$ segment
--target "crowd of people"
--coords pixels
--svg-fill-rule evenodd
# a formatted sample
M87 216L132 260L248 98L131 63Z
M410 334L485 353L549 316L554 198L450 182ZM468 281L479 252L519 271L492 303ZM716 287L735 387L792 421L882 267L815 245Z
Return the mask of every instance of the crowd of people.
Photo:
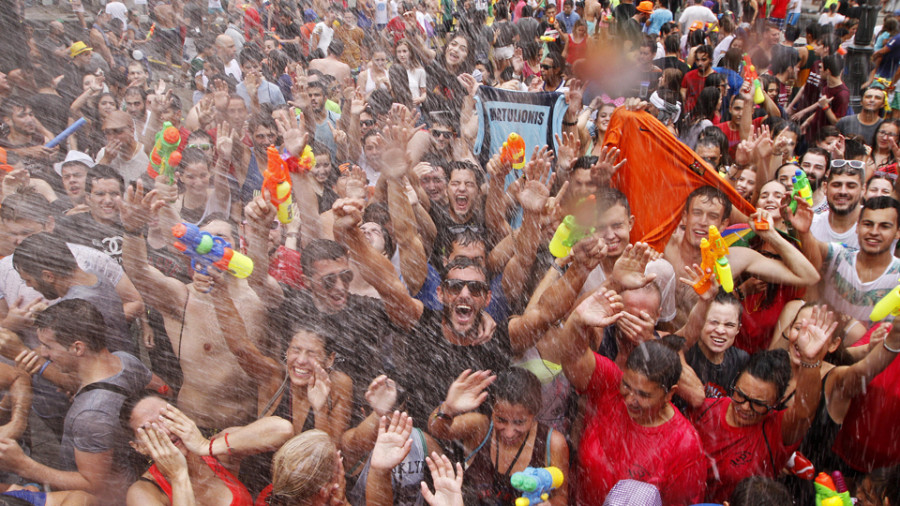
M833 495L866 506L900 505L900 328L891 324L899 312L900 162L900 24L890 12L875 32L875 49L858 108L851 108L843 59L864 11L856 0L827 0L802 21L800 0L588 0L391 0L111 1L69 0L75 21L40 23L22 17L20 44L0 61L0 363L0 504L113 505L519 504L514 473L553 466L565 477L542 500L554 505L814 504ZM564 112L528 116L549 131L547 145L489 147L494 117L482 113L491 87L522 98L521 105L558 100ZM813 483L822 471L838 483L834 491ZM672 224L646 236L646 217Z

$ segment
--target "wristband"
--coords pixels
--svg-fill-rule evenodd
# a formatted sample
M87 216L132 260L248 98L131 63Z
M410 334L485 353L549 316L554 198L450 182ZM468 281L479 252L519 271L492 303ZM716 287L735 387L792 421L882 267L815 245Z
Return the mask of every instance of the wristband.
M215 439L215 437L211 437L209 441L209 456L212 457L213 455L212 446L213 448L213 443Z
M225 432L223 437L224 437L225 442L228 455L234 456L233 455L232 450L228 441L228 434L229 433Z
M887 345L886 338L883 342L883 344L884 348L890 352L895 353L900 353L900 349L896 349L892 348Z
M44 364L42 365L37 374L38 377L42 377L43 374L46 368L50 365L52 361L50 360L46 360Z
M812 364L801 361L800 363L801 367L807 368L810 369L814 369L820 367L821 363L821 360L816 361L818 362L812 363Z
M447 414L443 412L443 402L438 408L436 413L433 415L435 419L445 419L449 421L452 421L454 417Z
M577 122L568 122L564 120L563 119L562 125L565 126L576 126L577 124Z

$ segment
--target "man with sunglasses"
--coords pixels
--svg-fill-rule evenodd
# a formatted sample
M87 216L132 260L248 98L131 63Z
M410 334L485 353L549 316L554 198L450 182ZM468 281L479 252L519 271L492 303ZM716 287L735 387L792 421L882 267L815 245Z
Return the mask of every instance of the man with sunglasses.
M397 363L399 382L409 393L406 410L416 421L424 422L436 405L441 403L445 391L461 372L467 369L497 371L509 365L510 353L506 321L498 322L493 329L487 330L493 321L484 311L492 298L486 270L483 265L467 257L457 257L444 267L437 295L444 309L439 311L426 308L421 301L414 299L398 276L390 260L371 247L359 227L362 219L362 201L343 199L335 203L334 236L349 249L352 259L360 264L362 277L379 292L389 319L406 334L407 339L402 342L394 341L394 348L405 347L403 364Z
M826 243L837 242L853 248L859 248L860 244L857 235L857 223L860 216L860 205L865 187L865 165L864 161L836 159L831 161L830 168L824 182L824 191L828 209L824 212L815 215L809 232L819 241Z
M897 285L897 279L900 272L900 260L893 255L893 244L900 236L900 202L890 197L878 197L867 200L862 208L855 228L859 250L837 242L820 242L810 230L814 220L812 211L803 199L797 196L797 211L790 216L790 222L798 233L803 253L822 275L820 292L824 300L838 312L851 316L862 322L868 322L872 305Z
M108 143L98 153L96 159L97 163L111 166L119 172L125 180L125 184L130 184L144 174L149 163L149 158L145 151L143 145L135 139L135 131L133 118L127 112L116 110L109 114L103 122L102 129Z

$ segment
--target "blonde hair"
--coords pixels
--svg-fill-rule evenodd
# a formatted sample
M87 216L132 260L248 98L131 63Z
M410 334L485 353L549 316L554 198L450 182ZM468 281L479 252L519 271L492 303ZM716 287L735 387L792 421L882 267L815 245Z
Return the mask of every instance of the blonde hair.
M328 434L320 430L308 430L288 440L274 455L272 463L272 485L271 504L305 504L332 481L337 464L336 448Z

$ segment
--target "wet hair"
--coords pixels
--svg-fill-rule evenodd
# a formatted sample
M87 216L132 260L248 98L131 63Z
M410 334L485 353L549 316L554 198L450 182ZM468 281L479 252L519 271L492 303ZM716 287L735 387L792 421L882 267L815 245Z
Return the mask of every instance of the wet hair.
M459 256L448 263L443 269L441 275L441 281L446 280L451 272L454 270L470 268L474 268L482 274L485 282L489 282L488 271L487 273L486 267L467 257Z
M606 186L598 189L596 196L596 199L598 214L602 214L616 205L620 205L624 207L627 216L631 216L630 205L626 195L619 190L611 187Z
M795 51L778 51L773 54L770 65L770 69L771 74L775 75L779 74L796 65L799 63L799 54Z
M883 495L880 499L884 500L885 499L889 500L891 505L895 505L900 504L900 466L895 466L889 471L886 484L884 490Z
M533 373L520 367L512 367L496 375L497 379L489 388L493 402L505 401L512 405L522 405L531 415L537 415L542 407L541 383Z
M900 229L900 202L890 196L880 196L865 200L859 219L862 220L866 210L894 209L896 213L895 224Z
M106 348L106 342L107 326L101 313L94 305L83 299L66 299L55 304L38 314L34 325L36 329L45 329L54 331L54 339L63 346L68 347L77 341L83 342L90 351L97 352Z
M626 369L643 375L653 382L658 384L668 393L677 383L681 375L682 367L678 354L669 346L656 340L649 340L636 347L629 356L626 363Z
M455 243L463 247L478 243L483 244L487 249L487 244L482 233L477 232L467 227L460 232L453 235L451 239L451 245Z
M276 452L272 460L272 489L269 504L273 506L305 504L333 479L338 460L336 448L326 432L319 430L309 430L291 438Z
M678 53L680 48L680 36L677 34L671 33L665 37L663 41L663 45L665 53Z
M461 161L453 161L446 164L444 168L447 181L450 182L453 171L462 170L467 170L472 172L476 181L476 185L480 188L484 182L485 177L483 171L480 166L477 165L470 161L463 160Z
M694 108L689 114L689 120L685 121L691 126L704 119L712 120L715 115L718 111L718 103L721 96L721 92L719 88L715 86L706 86L701 91Z
M841 56L836 54L832 54L822 58L822 69L827 70L834 76L840 76L841 72L843 68L843 62Z
M787 130L794 133L797 138L800 139L802 135L799 127L795 122L772 116L763 123L770 127L771 131L771 135L773 140L785 130Z
M816 147L810 147L802 157L801 156L800 162L802 163L805 157L810 154L819 156L823 156L825 159L825 164L826 170L830 165L831 157L830 153L826 150L822 148Z
M52 215L49 201L46 198L31 187L25 186L4 198L0 207L0 220L7 222L14 222L20 220L34 221L43 225L47 223Z
M240 231L236 223L230 219L230 217L221 212L214 212L205 216L197 225L200 229L215 221L221 221L229 225L230 229L230 235L233 236L229 238L225 237L226 241L231 242L231 239L239 240L240 236Z
M5 99L0 107L0 117L7 118L11 118L14 113L16 109L22 109L24 110L32 107L30 105L12 96Z
M800 36L800 31L799 26L793 25L786 25L784 32L784 40L792 43Z
M776 398L780 401L783 397L790 381L791 377L791 368L789 356L787 351L783 349L775 350L764 350L751 355L749 361L738 375L738 379L744 374L748 374L759 380L774 384L776 390Z
M209 165L205 154L201 149L194 147L188 147L183 150L182 157L178 170L181 171L185 170L188 166L197 163L202 163L205 165Z
M715 297L712 303L717 304L731 306L737 308L738 323L740 324L742 319L742 306L741 302L734 294L730 293L719 287Z
M13 265L16 270L35 278L40 278L42 271L48 271L58 276L69 276L78 268L78 264L63 238L44 232L28 236L16 248L13 257Z
M306 276L310 276L314 274L315 270L313 266L316 262L324 260L337 260L347 258L348 251L346 247L339 243L331 240L323 239L316 239L312 241L303 249L301 257L301 269Z
M788 490L785 485L772 479L760 476L751 476L740 481L735 488L731 496L729 503L733 506L781 506L793 504L793 500Z
M696 189L689 194L685 202L684 211L686 213L688 212L692 203L695 199L700 198L703 200L708 200L721 203L724 207L723 212L723 219L727 219L730 215L732 210L732 204L725 193L721 190L715 187L709 185L705 185Z
M166 399L154 392L147 391L139 394L126 397L121 406L119 413L119 421L122 428L127 433L132 433L132 429L130 426L130 419L136 406L145 399L156 398L168 403L174 404L175 403L174 399Z
M241 51L239 56L238 63L242 66L246 64L251 62L258 63L262 61L264 57L261 51L257 49L255 45L246 45Z
M867 155L865 144L861 141L854 138L845 139L844 158L850 160L859 160L864 159Z

